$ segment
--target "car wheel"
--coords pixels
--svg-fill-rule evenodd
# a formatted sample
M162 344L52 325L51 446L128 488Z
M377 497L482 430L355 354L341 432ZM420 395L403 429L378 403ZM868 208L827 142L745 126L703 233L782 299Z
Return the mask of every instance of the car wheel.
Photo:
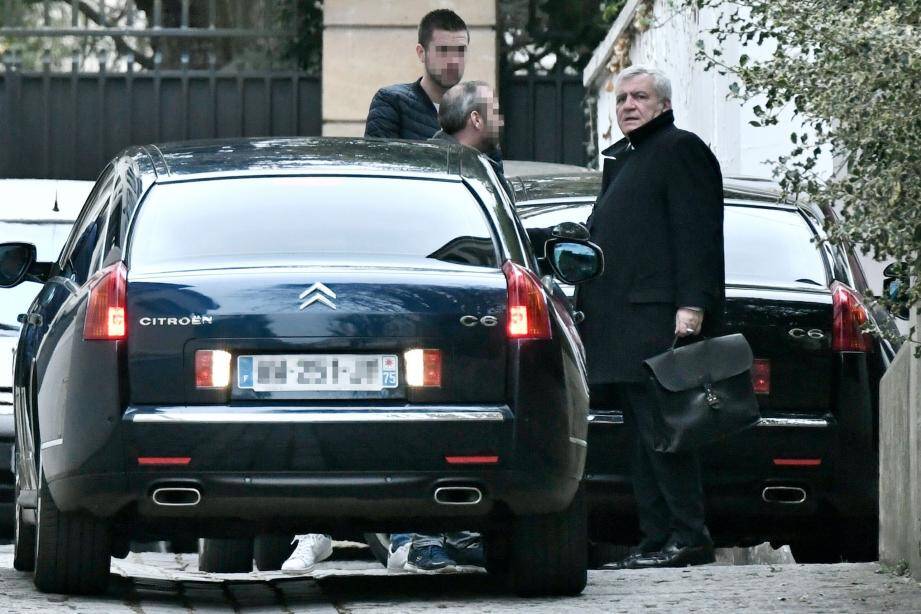
M489 531L483 534L484 544L485 568L489 574L502 578L507 578L510 570L509 551L509 540L507 535L501 532L495 531Z
M382 566L387 567L390 543L390 534L386 533L365 533L363 536L365 541L375 558Z
M845 529L828 534L820 534L817 538L794 541L789 544L791 552L796 562L803 564L822 564L848 562L870 562L878 560L878 539L875 527L869 530L863 528Z
M254 540L254 544L253 549L256 569L260 571L273 571L280 570L283 564L294 550L295 546L292 542L292 536L288 535L267 534L257 536Z
M84 512L61 512L53 501L46 481L42 476L37 501L37 518L34 561L34 585L42 592L73 594L96 594L104 592L108 584L110 567L110 535L107 523Z
M35 566L35 549L36 529L35 525L26 523L23 517L24 512L18 502L20 491L18 472L14 466L14 472L16 473L14 491L14 545L13 568L19 571L33 571Z
M560 513L516 517L513 522L510 549L510 577L512 589L518 594L524 596L549 595L575 595L581 593L587 583L587 518L583 491L580 487L570 506Z
M810 539L791 542L789 546L795 561L800 564L817 564L840 563L842 558L834 546L825 540Z
M203 572L216 573L247 573L253 571L254 545L254 540L250 538L242 539L237 538L225 539L205 538L199 540L199 570Z

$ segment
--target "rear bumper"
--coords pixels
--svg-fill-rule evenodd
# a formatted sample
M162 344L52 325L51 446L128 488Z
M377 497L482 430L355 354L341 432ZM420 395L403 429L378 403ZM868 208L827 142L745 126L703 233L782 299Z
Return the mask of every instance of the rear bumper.
M545 447L568 449L567 463L535 464L531 453L523 454L514 432L515 422L508 406L374 407L355 408L199 407L132 407L125 413L113 441L121 441L120 465L96 472L62 471L48 483L53 497L61 510L85 509L98 516L149 524L227 522L243 522L255 527L322 527L334 523L367 526L394 524L408 528L434 523L448 526L454 521L473 527L501 515L547 513L566 508L577 489L585 455L585 442L572 441L568 433L545 432ZM153 491L164 487L191 488L201 493L201 502L192 506L163 506L152 501ZM472 505L445 505L434 501L435 489L446 486L469 486L482 492L482 500ZM63 469L69 443L66 436L62 444L43 450L43 462ZM138 464L140 458L189 458L188 464L155 466ZM451 464L446 457L497 456L498 462Z
M842 426L835 417L792 416L764 418L758 426L700 451L709 528L717 540L725 542L780 540L830 518L864 520L877 517L876 481L848 475L853 459L842 462L842 456L854 453L842 446ZM590 512L595 519L594 530L599 538L615 539L634 531L635 506L629 470L630 439L619 411L591 417L589 431L589 455L585 480ZM782 502L774 499L777 487L803 490L802 502ZM863 456L862 474L868 474L877 469L873 456Z
M834 373L833 413L775 415L761 421L760 425L701 450L702 474L706 498L708 525L716 538L726 540L774 541L815 528L827 528L829 521L840 520L865 524L878 519L878 493L877 406L873 396L867 353L839 352L835 356ZM613 410L590 418L589 449L586 471L587 492L591 513L596 516L633 519L635 512L628 462L631 443L620 413ZM801 488L806 498L798 503L765 500L764 488L778 487ZM608 521L594 524L603 530L614 531L634 524ZM819 461L812 464L788 461Z
M413 529L435 526L446 528L475 528L511 514L530 514L557 511L568 505L579 483L564 476L547 476L545 480L523 472L495 470L491 471L469 471L455 474L430 472L408 473L314 474L292 473L225 473L184 471L132 472L127 475L97 475L63 478L49 485L52 495L60 507L85 509L100 517L117 517L121 521L153 525L177 522L206 523L245 523L256 531L282 527L315 531L321 527L344 526ZM445 505L434 502L435 489L446 486L475 487L482 493L482 500L474 505ZM201 501L195 506L165 506L154 504L153 493L160 488L192 488L201 493Z

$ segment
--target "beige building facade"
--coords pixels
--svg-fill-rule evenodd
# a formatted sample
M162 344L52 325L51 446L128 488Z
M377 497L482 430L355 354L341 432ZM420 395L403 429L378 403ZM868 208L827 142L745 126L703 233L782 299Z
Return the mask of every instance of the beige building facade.
M465 80L478 79L497 84L496 0L325 0L324 5L324 26L322 83L323 135L328 136L362 136L371 98L381 86L412 81L422 76L422 65L416 55L418 21L429 11L447 7L458 13L467 23L471 38L467 54Z

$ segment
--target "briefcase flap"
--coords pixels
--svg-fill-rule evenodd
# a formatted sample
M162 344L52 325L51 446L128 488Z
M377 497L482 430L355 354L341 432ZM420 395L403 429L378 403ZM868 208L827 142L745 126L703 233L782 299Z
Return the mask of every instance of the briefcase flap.
M724 380L750 370L753 363L753 355L750 347L742 334L734 334L703 340L667 351L644 361L662 387L672 392L678 392Z

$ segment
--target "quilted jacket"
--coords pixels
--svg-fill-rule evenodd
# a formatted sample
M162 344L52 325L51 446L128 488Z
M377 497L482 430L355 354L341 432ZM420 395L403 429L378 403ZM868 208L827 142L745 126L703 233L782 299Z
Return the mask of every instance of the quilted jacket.
M432 137L440 128L436 108L421 86L421 78L414 82L389 86L379 89L372 100L366 122L365 137L391 138L426 140Z

